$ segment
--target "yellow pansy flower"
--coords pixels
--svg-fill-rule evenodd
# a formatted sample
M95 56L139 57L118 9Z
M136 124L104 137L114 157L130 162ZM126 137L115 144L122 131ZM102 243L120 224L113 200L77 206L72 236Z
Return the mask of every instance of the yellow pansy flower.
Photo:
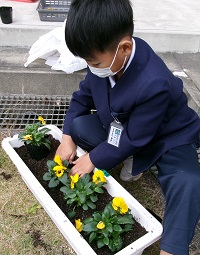
M70 176L71 180L71 184L69 185L71 185L71 189L74 189L74 184L78 182L79 178L79 174L75 174L74 176Z
M43 126L44 124L45 126L46 122L42 116L38 116L38 120L42 122Z
M62 159L61 161L60 155L56 155L54 158L54 162L61 166L64 165L62 163Z
M58 166L58 165L54 167L53 168L54 171L63 170L63 171L67 169L65 166Z
M54 166L53 169L54 170L56 175L58 178L62 176L63 175L65 170L67 169L62 163L62 161L59 155L56 155L54 158L54 162L58 164L59 165Z
M104 229L105 227L105 226L104 222L100 221L97 225L97 228L100 229Z
M27 141L28 140L33 140L32 135L26 135L22 138Z
M100 182L107 182L105 175L104 177L104 172L102 170L99 170L95 171L93 175L92 180L95 184L98 184Z
M64 170L62 169L57 169L55 172L55 173L58 178L62 176L64 174Z
M83 226L83 224L80 219L76 220L75 221L75 226L79 233L80 231L81 233Z
M112 207L121 214L126 214L128 211L128 207L123 198L119 197L115 197L112 201Z

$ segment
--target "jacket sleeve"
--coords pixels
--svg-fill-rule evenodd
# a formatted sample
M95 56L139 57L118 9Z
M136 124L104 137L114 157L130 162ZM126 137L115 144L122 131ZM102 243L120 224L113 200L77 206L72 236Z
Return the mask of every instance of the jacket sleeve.
M63 132L65 134L69 134L69 130L72 122L74 118L75 118L82 115L89 114L91 109L94 109L94 103L92 98L90 89L89 84L88 75L86 75L85 80L81 82L80 83L79 88L81 88L77 91L73 93L69 108L66 114L64 123Z
M170 97L170 90L169 86L168 81L160 77L158 77L146 83L141 87L136 100L136 104L130 115L129 119L124 125L124 129L121 138L119 147L116 147L107 143L107 141L103 142L96 147L89 153L91 161L96 167L106 169L108 170L114 167L124 161L128 156L133 155L150 142L154 139L158 132L161 124L165 115L169 103Z

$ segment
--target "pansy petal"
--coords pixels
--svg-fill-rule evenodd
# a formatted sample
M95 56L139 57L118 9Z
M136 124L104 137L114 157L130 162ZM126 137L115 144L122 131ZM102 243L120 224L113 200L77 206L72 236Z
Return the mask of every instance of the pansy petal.
M62 161L60 155L56 155L54 158L54 162L58 164L60 166L64 165L62 163Z
M79 179L79 174L75 174L73 180L74 183L77 183Z
M115 197L114 199L113 197L112 203L113 201L113 206L114 204L117 208L120 204L120 198L119 197Z
M56 172L56 176L59 178L60 177L64 174L64 170L57 170Z
M100 229L104 229L105 227L105 226L104 222L100 221L97 225L97 228Z
M100 182L107 182L106 177L105 179L104 172L102 170L98 170L93 174L92 181L96 184L98 184Z
M128 212L128 207L123 198L119 197L115 197L112 201L112 205L113 209L120 212L120 214L126 214L124 213Z
M79 233L80 231L81 233L83 226L83 224L80 219L76 220L75 221L75 226Z
M52 170L56 171L59 170L63 170L63 171L67 168L63 166L56 166L52 168L54 169Z
M42 122L42 124L44 124L45 126L46 122L42 116L38 116L38 120Z
M25 140L33 140L32 135L26 135L22 138Z
M74 182L72 180L70 184L71 189L74 189Z

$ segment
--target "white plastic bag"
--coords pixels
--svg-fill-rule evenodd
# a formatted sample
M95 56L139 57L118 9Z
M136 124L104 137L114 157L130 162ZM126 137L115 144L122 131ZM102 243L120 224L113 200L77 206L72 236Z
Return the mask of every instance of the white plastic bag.
M67 73L72 73L75 71L81 70L87 67L87 64L85 60L81 58L74 56L69 50L65 42L65 20L62 27L60 27L56 28L44 35L40 37L39 38L32 46L29 52L29 56L26 63L23 65L26 67L31 63L38 58L41 58L46 60L45 64L50 65L52 70L61 70Z

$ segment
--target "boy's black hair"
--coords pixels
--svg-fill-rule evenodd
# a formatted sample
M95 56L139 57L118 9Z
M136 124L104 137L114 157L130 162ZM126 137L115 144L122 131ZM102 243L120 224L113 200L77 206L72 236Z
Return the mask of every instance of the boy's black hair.
M131 5L129 0L73 0L71 4L70 10L67 19L65 31L65 37L66 43L69 49L75 56L79 56L83 58L88 58L93 57L94 52L100 52L102 53L108 50L114 51L120 41L124 36L128 36L132 37L134 27L133 20L133 13Z

